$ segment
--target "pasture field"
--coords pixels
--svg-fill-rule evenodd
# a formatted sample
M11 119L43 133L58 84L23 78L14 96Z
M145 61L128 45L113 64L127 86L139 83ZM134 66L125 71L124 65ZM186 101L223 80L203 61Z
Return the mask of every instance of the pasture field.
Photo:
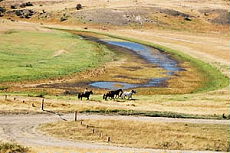
M50 123L41 125L40 129L50 135L77 141L83 141L100 142L107 143L107 137L111 137L110 144L114 144L116 145L123 146L147 148L169 149L178 150L200 150L223 151L229 151L229 135L230 129L228 125L213 125L203 124L181 123L155 123L140 121L133 121L111 120L83 120L82 125L79 120L78 122L66 122ZM92 132L93 128L95 130ZM103 134L101 137L101 133Z
M164 153L193 152L221 152L230 152L230 134L230 119L229 60L230 56L229 47L230 20L229 15L229 0L126 0L77 0L30 0L32 6L21 6L29 0L0 0L0 153L16 151L26 153L34 152L57 153L75 152L84 153L92 152L127 153L135 152L144 153L149 152ZM137 93L133 95L133 100L120 99L113 99L103 100L101 96L109 90L94 88L89 83L103 81L126 82L132 84L144 84L153 78L167 77L166 70L148 62L136 54L126 49L99 42L97 38L108 40L130 41L153 47L161 50L177 61L179 65L184 71L176 72L162 87L144 88L136 88ZM95 93L90 96L90 100L79 100L76 95L81 92L87 87ZM73 122L76 111L81 121ZM80 10L75 9L77 4L83 5ZM41 110L41 103L44 98L44 110ZM111 138L109 143L107 137Z
M134 100L124 100L120 99L114 100L107 100L109 101L102 100L102 95L92 95L89 101L83 99L82 101L78 100L76 96L45 96L45 110L54 112L65 113L73 113L74 111L78 111L82 113L88 113L109 114L114 115L118 114L123 115L136 115L158 117L187 118L195 118L218 119L224 119L222 114L225 114L226 118L229 118L229 92L222 91L214 92L180 95L156 95L152 96L144 95L133 95ZM1 113L11 114L24 113L43 113L40 108L41 104L42 98L39 98L40 94L32 94L30 93L29 97L25 94L10 95L9 93L6 101L3 93L0 99L1 103L0 107Z
M165 71L160 68L151 66L149 63L147 63L139 57L128 53L124 51L124 49L110 47L110 49L117 55L112 59L110 55L105 54L103 60L107 60L107 63L102 66L98 67L90 65L88 67L95 68L88 71L79 72L75 74L70 77L64 77L53 80L51 84L49 80L43 81L44 86L36 87L38 91L45 90L49 94L61 94L67 90L71 90L80 91L87 87L90 82L101 81L118 81L132 83L144 83L152 77L164 77L164 73ZM203 91L208 91L218 89L225 87L229 84L229 79L217 69L209 64L201 61L185 54L179 51L175 50L152 43L147 42L129 38L99 33L95 33L79 31L71 31L65 30L73 34L82 35L87 35L97 37L107 37L118 38L123 40L127 40L136 42L157 48L165 52L169 53L180 62L180 66L187 70L185 71L177 72L177 76L172 76L170 80L167 83L167 88L162 87L152 88L139 88L139 94L145 95L158 94L172 94L191 93ZM27 82L28 86L20 89L12 87L11 91L18 90L24 91L28 91L35 90L30 88L30 82ZM102 89L94 88L95 93L100 94L106 91ZM107 47L99 45L102 49ZM108 63L109 59L114 61ZM107 56L111 58L106 59ZM87 65L82 66L87 67ZM100 57L98 60L103 57ZM94 61L92 56L92 60Z
M82 71L91 68L95 67L111 59L112 53L107 49L105 47L98 44L82 40L78 37L68 33L58 31L46 32L25 31L10 30L0 33L0 58L1 62L0 69L0 82L11 82L29 80L44 79L58 77Z

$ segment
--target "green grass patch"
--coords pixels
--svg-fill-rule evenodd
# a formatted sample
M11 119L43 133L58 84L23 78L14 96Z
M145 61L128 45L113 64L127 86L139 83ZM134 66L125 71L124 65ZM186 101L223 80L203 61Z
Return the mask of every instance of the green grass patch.
M1 62L0 69L0 82L6 82L28 80L32 80L50 78L66 75L77 72L83 71L83 70L95 67L106 61L110 60L113 53L104 46L97 43L91 42L84 40L77 36L70 33L60 31L46 32L11 31L0 34L0 58Z

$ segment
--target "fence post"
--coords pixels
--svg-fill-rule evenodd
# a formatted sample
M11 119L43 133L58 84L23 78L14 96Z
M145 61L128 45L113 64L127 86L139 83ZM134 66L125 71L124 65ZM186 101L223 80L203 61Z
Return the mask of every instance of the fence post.
M79 112L75 111L74 116L74 120L77 121L77 117L78 113Z
M112 138L108 137L107 140L109 142L112 140L110 139Z
M5 100L7 100L7 95L5 95Z
M44 111L44 99L43 97L41 104L41 110Z

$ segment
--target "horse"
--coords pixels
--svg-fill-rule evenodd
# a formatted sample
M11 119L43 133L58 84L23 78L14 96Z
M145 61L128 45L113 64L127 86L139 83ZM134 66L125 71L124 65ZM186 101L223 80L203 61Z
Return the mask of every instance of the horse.
M114 99L114 95L115 96L113 93L107 92L109 93L105 93L103 96L103 99L106 100L107 100L108 97L111 97L109 98Z
M112 98L110 99L119 98L123 92L123 90L122 89L118 89L118 90L109 91L109 92L103 95L103 99L107 100L107 96L108 97Z
M115 98L118 97L120 97L123 92L123 90L122 89L118 89L118 90L109 91L109 93L114 94Z
M125 99L125 97L128 97L128 99L131 99L133 94L137 93L136 92L135 90L132 90L128 92L123 92L121 96L122 99Z
M79 93L78 95L78 99L81 99L81 101L83 97L84 97L88 98L86 99L89 100L90 95L94 93L91 91L87 91L83 93Z

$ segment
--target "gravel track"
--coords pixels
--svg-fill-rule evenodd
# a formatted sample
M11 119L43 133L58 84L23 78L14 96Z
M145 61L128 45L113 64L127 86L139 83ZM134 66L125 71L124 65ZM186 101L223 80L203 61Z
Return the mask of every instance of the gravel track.
M196 152L201 152L199 151L188 151L170 150L150 149L138 148L122 147L103 144L92 143L88 142L75 142L57 138L52 137L47 135L36 129L39 124L58 121L65 120L69 120L69 121L74 119L74 114L66 114L62 115L54 114L40 114L30 115L32 114L23 115L19 115L0 115L0 140L7 141L11 141L28 146L37 146L60 147L78 148L89 149L103 149L124 151L133 152L175 152L181 152L185 153ZM80 114L77 119L106 119L125 120L129 120L149 122L171 122L190 123L194 123L201 124L199 123L212 124L230 124L230 120L215 120L193 119L178 119L158 117L145 117L123 116L114 116L92 115ZM207 153L211 151L201 151Z

